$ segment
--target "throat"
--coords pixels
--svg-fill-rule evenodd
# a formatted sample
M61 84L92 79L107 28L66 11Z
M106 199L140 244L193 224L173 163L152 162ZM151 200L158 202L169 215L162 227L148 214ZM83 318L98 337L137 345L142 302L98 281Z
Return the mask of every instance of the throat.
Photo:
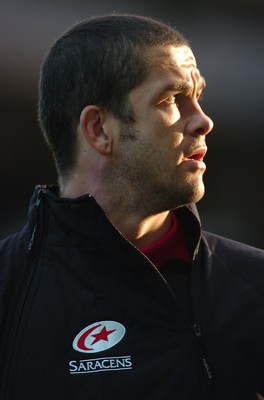
M127 239L138 248L146 247L158 241L171 229L172 225L172 212L167 212L161 214L149 217L145 219L135 226L134 227L134 231L127 234Z

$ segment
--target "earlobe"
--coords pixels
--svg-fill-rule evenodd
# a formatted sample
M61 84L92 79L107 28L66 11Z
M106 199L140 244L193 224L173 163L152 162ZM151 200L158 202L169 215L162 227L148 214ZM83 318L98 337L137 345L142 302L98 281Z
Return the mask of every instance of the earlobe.
M81 131L85 139L89 144L92 147L97 151L103 155L107 155L111 153L112 141L108 134L105 131L103 126L104 120L104 114L101 109L97 106L93 105L89 105L83 109L80 118L80 125Z

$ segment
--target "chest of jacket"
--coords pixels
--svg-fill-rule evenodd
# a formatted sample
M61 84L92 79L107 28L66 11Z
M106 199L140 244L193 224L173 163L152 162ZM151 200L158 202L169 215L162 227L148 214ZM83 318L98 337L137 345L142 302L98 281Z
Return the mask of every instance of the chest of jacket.
M264 377L262 363L264 356L263 339L264 335L263 272L263 254L247 248L243 250L230 242L207 235L207 245L202 241L203 250L192 269L192 286L193 324L197 329L192 330L185 318L184 313L171 289L155 267L116 231L93 203L88 206L85 199L73 202L56 199L45 206L31 227L30 246L33 257L28 257L28 245L20 244L26 240L12 240L1 253L1 262L10 276L8 288L2 297L9 306L2 313L5 324L3 332L3 353L0 391L2 400L14 400L21 398L44 400L71 399L116 399L173 400L177 397L182 400L208 400L254 400L256 391L264 393ZM188 225L193 233L193 216Z
M166 283L153 266L139 254L122 264L118 258L109 257L109 254L90 248L64 248L46 245L42 249L29 285L22 313L16 326L17 332L12 354L11 375L7 400L14 400L18 393L29 398L47 399L69 398L82 399L86 397L88 387L91 398L95 399L114 398L131 399L137 397L147 399L162 398L170 399L175 392L181 394L181 399L202 395L201 389L203 377L196 349L196 342L189 326L185 323L183 314ZM140 263L142 268L134 268L134 262ZM193 385L186 391L188 381L192 381Z

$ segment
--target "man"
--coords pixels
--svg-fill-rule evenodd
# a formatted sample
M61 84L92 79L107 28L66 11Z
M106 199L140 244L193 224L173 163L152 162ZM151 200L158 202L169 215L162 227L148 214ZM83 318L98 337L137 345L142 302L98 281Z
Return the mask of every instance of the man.
M160 22L148 18L126 15L114 15L87 20L69 30L52 46L43 65L40 84L39 116L45 137L53 153L58 173L59 187L38 186L31 201L28 224L23 230L2 242L0 255L1 275L1 400L29 399L93 399L160 400L185 399L252 400L264 395L264 252L202 231L195 206L204 193L203 175L205 170L206 136L212 129L213 123L200 107L199 100L205 85L188 42L174 29Z

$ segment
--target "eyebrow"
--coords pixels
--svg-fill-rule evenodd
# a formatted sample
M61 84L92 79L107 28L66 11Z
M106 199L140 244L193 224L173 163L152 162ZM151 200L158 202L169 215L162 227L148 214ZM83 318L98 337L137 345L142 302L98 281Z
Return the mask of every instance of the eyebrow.
M195 88L191 80L189 81L182 80L182 79L178 77L175 81L168 83L162 90L163 93L170 92L186 92L191 91ZM197 83L196 90L201 91L206 87L206 83L205 79L201 76L198 82Z

